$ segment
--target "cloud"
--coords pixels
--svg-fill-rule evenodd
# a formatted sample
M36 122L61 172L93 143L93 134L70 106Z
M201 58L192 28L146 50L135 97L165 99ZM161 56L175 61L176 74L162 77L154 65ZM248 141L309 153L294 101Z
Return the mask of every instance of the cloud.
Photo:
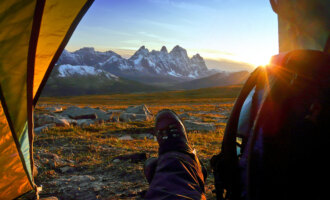
M140 23L145 24L149 24L153 26L157 26L159 28L165 28L169 30L176 31L180 28L183 28L180 26L176 25L169 23L168 23L157 21L152 20L148 19L143 19L145 20L141 20Z
M151 33L143 32L145 31L141 31L137 33L140 34L140 35L155 39L162 40L162 37Z
M153 3L160 4L173 7L175 8L191 10L196 10L200 11L205 10L215 10L214 8L206 6L206 3L202 4L197 3L196 1L194 2L193 2L190 0L149 0L149 2ZM202 1L197 1L200 2L204 2Z

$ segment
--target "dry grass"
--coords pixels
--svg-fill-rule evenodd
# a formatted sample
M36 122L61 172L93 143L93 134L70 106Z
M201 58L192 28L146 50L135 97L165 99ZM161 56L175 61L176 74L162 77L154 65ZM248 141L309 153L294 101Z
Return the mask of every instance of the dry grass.
M86 127L81 127L73 126L64 128L62 127L56 127L35 136L34 152L48 152L58 154L62 159L73 161L72 167L76 168L72 175L86 174L90 175L111 177L117 181L117 184L111 184L104 186L102 190L97 192L98 198L103 199L139 199L139 192L147 189L148 185L143 176L142 169L143 163L133 163L129 161L125 161L118 163L114 163L113 160L117 155L126 155L132 153L145 152L150 157L157 156L158 144L152 139L138 137L142 133L152 133L153 129L153 121L146 121L142 122L109 122L97 124ZM129 94L75 97L55 98L41 98L37 112L45 112L41 107L46 104L62 104L63 107L73 105L99 107L105 110L118 109L124 109L131 105L146 104L152 113L156 113L160 110L165 108L174 110L179 114L186 113L205 122L211 122L215 124L217 130L210 132L188 132L188 137L191 145L196 149L198 156L206 167L209 174L206 184L207 199L216 199L212 191L214 189L212 176L209 161L212 156L219 153L223 136L225 124L216 120L228 116L235 100L232 93L219 94L224 88L217 89L199 90L199 93L191 92L187 95L186 91L170 92L166 96L164 93L142 94ZM44 185L44 195L55 195L61 197L65 194L59 190L59 186L53 185L49 183L63 176L58 170L43 164L38 161L41 157L36 156L36 161L39 166L39 172L36 183ZM119 136L129 135L133 137L133 140L119 140ZM237 95L238 91L237 87L226 89L230 91L235 90Z

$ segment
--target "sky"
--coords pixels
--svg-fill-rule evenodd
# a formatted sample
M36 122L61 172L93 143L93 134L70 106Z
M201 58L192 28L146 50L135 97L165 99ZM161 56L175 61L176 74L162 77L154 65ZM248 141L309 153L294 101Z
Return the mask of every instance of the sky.
M160 50L162 46L166 46L169 51L175 46L179 45L187 50L189 56L199 53L204 59L221 60L231 60L237 62L246 62L255 65L266 64L270 57L278 52L278 39L277 16L272 10L269 0L96 0L81 21L68 44L66 50L73 51L83 47L93 47L99 51L113 50L124 57L128 57L143 45L150 50Z

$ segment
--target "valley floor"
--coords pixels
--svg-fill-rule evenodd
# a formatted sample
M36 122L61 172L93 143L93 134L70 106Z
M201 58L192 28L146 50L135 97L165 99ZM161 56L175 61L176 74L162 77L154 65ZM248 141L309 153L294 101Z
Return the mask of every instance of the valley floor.
M108 121L100 122L86 126L53 127L36 134L34 141L34 159L38 174L35 179L36 184L43 187L40 197L55 196L61 199L142 199L143 194L148 188L148 184L143 174L143 164L147 157L157 156L158 145L153 136L153 120L131 122L119 121L114 122ZM59 98L42 98L36 109L35 114L48 113L45 108L53 106L60 106L64 108L72 105L98 107L103 110L122 110L131 105L145 104L153 114L164 108L172 109L179 114L183 120L192 120L214 125L215 129L210 131L188 131L188 135L191 145L195 148L200 159L206 167L209 174L206 183L207 199L215 199L212 173L210 167L209 160L215 154L219 153L223 136L224 129L235 99L230 95L223 95L223 91L218 89L218 96L209 92L192 97L188 97L179 92L183 98L154 98L156 94L148 97L144 94L134 94L135 99L128 95L73 97L63 99Z

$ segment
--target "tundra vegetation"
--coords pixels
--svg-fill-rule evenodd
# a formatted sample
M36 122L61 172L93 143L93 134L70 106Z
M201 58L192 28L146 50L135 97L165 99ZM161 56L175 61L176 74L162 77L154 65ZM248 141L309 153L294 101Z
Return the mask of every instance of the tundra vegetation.
M34 158L37 174L35 178L36 184L44 186L40 196L55 196L61 199L142 199L144 192L148 189L148 184L143 174L143 163L149 157L157 156L158 145L154 137L153 120L154 116L159 110L167 108L177 112L187 127L189 140L209 174L206 183L206 191L208 199L215 199L212 173L210 167L209 161L212 155L219 153L225 126L236 97L240 91L241 85L192 90L148 93L97 95L64 97L41 97L35 110L35 121ZM72 112L76 110L79 114Z

